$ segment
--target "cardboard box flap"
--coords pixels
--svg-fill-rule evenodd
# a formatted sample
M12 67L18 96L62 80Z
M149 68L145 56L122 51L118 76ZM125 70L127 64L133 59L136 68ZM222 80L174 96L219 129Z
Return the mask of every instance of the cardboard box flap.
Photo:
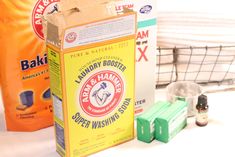
M80 2L79 4L80 0L61 0L58 6L59 11L64 11L69 10L73 8L79 7Z
M81 3L81 1L79 0L79 3L76 3L73 8L70 3L69 7L65 7L71 9L60 10L57 14L53 14L49 15L46 17L47 21L48 21L57 26L63 28L65 28L77 25L83 24L88 22L97 20L113 16L117 15L115 8L115 4L111 2L107 2L107 0L102 0L106 3L89 3L93 5L89 5L86 3ZM90 0L89 0L87 1L92 1ZM63 2L64 1L60 2L63 3ZM85 0L81 0L83 1Z
M105 4L115 1L113 0L61 0L61 2L59 4L59 10L62 11L70 10L70 9L78 7L76 8L85 8L95 6L98 4Z
M58 11L60 12L54 14L48 15L44 17L46 29L45 31L47 39L47 43L48 42L56 46L61 46L61 44L59 44L59 41L62 41L63 34L63 30L75 26L91 22L91 21L95 21L111 17L117 15L115 8L115 5L112 3L104 3L99 5L91 6L85 6L78 8L74 8L64 11Z
M54 25L49 22L47 24L47 30L51 30L49 31L45 31L49 33L44 33L46 34L46 38L48 42L49 40L51 44L57 47L61 47L61 40L60 40L58 27Z
M47 42L61 49L65 49L80 46L85 44L99 42L107 40L114 38L118 38L129 35L134 35L136 30L136 24L135 20L136 16L132 10L126 9L123 10L123 14L127 13L129 15L118 16L115 8L115 3L111 2L107 3L98 4L94 6L90 6L84 5L79 8L73 8L69 10L63 11L50 15L46 16L46 21L47 25L46 30Z

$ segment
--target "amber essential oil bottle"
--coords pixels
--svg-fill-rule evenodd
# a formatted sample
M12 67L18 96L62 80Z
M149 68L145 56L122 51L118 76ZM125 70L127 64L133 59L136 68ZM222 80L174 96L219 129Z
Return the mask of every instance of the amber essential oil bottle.
M208 123L208 109L209 107L207 103L207 96L205 95L200 95L198 98L198 102L196 106L197 111L196 118L196 124L199 126L206 126Z

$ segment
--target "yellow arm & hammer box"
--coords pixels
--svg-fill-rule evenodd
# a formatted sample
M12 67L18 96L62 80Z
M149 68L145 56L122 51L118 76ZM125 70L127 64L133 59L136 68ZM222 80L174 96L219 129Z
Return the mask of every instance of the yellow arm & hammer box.
M56 141L57 151L61 156L72 157L86 156L99 151L128 141L134 139L134 111L135 53L136 14L130 10L126 10L123 14L117 16L114 5L107 3L94 6L75 8L47 16L46 22L47 46L49 61L49 67L54 110Z

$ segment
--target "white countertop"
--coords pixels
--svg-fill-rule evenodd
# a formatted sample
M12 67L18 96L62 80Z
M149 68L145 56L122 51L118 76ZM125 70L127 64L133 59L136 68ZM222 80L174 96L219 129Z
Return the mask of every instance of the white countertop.
M141 157L146 156L153 157L157 156L160 157L167 157L178 156L183 157L216 156L235 157L235 151L233 141L235 141L235 125L234 121L235 117L234 110L235 112L235 91L231 91L227 92L223 92L208 94L209 112L209 124L205 127L197 127L193 118L188 119L188 126L167 144L162 143L154 140L152 143L148 144L141 142L136 139L126 143L100 152L91 156L94 157L118 157L122 156L124 157L128 156ZM30 133L6 132L3 111L2 103L0 99L0 157L59 157L55 150L54 132L53 127ZM157 100L164 99L164 91L158 91L156 95Z

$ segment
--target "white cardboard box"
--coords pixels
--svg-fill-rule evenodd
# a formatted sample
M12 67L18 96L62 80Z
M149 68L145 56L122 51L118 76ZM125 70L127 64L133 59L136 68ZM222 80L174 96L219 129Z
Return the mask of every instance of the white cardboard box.
M135 110L135 114L138 115L142 113L150 107L154 102L156 77L155 73L156 69L157 39L157 4L156 0L145 0L147 1L139 0L121 0L116 3L116 11L122 11L123 7L128 7L126 8L132 9L137 12L138 30L136 40L137 45L136 46L136 97Z

